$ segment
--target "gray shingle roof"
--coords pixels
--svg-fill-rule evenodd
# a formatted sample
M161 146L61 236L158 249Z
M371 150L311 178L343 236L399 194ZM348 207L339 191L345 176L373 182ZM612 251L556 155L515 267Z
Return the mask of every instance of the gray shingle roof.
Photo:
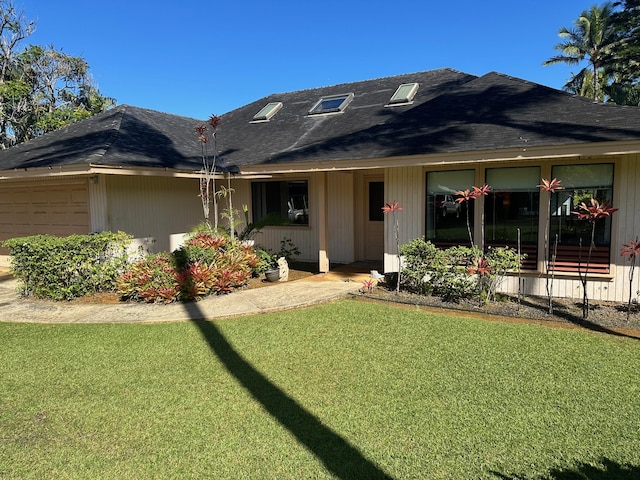
M547 147L620 140L640 140L640 108L600 104L543 86L497 73L477 77L446 68L326 87L270 95L223 115L218 137L218 148L224 167L311 162L336 162L377 158L411 155L466 152L541 146ZM194 129L199 120L127 106L119 107L4 151L0 151L0 170L64 165L96 165L199 170L201 150ZM314 116L307 113L322 96L354 93L353 100L343 113ZM419 88L412 105L385 107L398 85L418 81ZM268 122L251 123L253 116L269 102L283 102L283 108Z
M194 119L123 105L49 133L0 152L0 169L5 170L57 166L100 165L118 167L143 167L197 170L200 160L200 146L193 128L202 121Z
M640 108L600 104L537 84L492 72L479 78L449 70L436 70L426 72L271 96L241 108L224 116L219 136L223 154L228 163L242 165L311 161L334 161L414 155L492 150L528 146L556 146L590 142L640 139ZM356 95L344 113L319 117L307 116L307 111L321 95L352 92ZM389 108L384 106L401 82L419 81L420 87L412 105ZM269 101L283 101L284 107L270 122L248 125L250 118Z

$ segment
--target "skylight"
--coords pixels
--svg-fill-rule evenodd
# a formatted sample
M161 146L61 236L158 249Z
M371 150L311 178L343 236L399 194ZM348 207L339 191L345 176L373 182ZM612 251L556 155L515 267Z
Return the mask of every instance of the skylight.
M354 95L352 92L348 94L345 94L322 97L309 112L309 115L331 113L335 113L343 111L353 99Z
M406 84L401 84L391 98L387 106L393 106L409 104L411 103L418 89L418 83L404 83Z
M269 121L283 106L282 102L270 102L264 107L253 117L252 122L262 122Z

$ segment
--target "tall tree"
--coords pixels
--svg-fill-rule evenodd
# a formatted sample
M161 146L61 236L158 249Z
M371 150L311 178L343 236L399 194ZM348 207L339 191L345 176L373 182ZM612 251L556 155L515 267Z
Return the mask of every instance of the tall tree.
M0 148L4 148L8 143L9 117L6 108L7 100L15 102L16 96L21 96L24 91L20 92L19 86L11 83L16 74L15 67L18 46L21 42L32 34L35 29L35 23L26 19L23 11L16 10L11 0L0 0Z
M562 53L545 61L542 65L550 65L560 63L565 63L571 65L577 65L586 60L588 65L570 79L565 88L575 88L575 80L585 80L587 69L591 70L593 100L601 100L602 90L600 82L601 74L600 70L604 67L611 54L611 49L618 39L618 26L612 22L612 16L615 8L611 2L607 2L600 6L594 5L588 10L583 11L579 17L574 21L575 28L571 29L561 27L558 34L564 41L556 45L554 49Z
M27 21L22 11L18 12L13 5L12 0L0 0L0 105L0 149L56 129L105 110L116 104L115 100L101 95L91 79L87 62L81 57L71 56L51 46L44 47L33 44L21 49L20 45L35 29L35 23Z
M617 11L613 14L612 20L619 34L619 40L614 46L610 61L611 64L618 74L619 77L618 82L622 84L632 84L640 81L640 0L623 0L615 3L615 6L621 7L621 10Z

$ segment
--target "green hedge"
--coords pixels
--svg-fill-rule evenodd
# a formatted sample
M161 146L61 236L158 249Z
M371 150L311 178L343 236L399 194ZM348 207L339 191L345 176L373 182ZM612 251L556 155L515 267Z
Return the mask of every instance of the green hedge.
M475 297L485 301L495 298L496 291L508 272L517 270L522 260L527 255L518 255L516 250L506 247L490 247L483 254L478 247L457 246L441 249L432 243L421 238L417 238L401 246L401 252L403 256L402 287L409 291L421 294L429 294L442 297L444 300L456 302Z
M99 292L114 291L116 287L116 279L123 270L128 258L127 249L131 242L132 237L125 233L102 232L97 234L58 237L50 235L43 235L15 238L3 242L4 247L9 249L11 257L11 265L14 276L22 282L21 293L24 295L57 300L67 300Z

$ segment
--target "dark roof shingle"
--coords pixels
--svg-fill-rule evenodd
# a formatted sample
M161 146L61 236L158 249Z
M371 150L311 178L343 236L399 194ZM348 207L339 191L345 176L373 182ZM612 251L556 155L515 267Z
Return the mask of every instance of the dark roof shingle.
M524 147L548 147L623 140L640 140L640 108L600 104L540 85L494 72L479 77L448 69L440 69L312 89L270 95L223 115L217 138L222 168L302 162L332 162L430 154L486 151ZM194 131L199 120L128 106L120 106L106 112L0 152L0 169L4 170L64 165L100 165L118 167L144 167L198 171L201 160L201 146ZM322 96L354 93L354 99L342 113L310 116L309 111ZM410 105L385 107L399 84L419 82L417 94ZM283 108L268 122L251 123L253 116L269 102L283 102Z

